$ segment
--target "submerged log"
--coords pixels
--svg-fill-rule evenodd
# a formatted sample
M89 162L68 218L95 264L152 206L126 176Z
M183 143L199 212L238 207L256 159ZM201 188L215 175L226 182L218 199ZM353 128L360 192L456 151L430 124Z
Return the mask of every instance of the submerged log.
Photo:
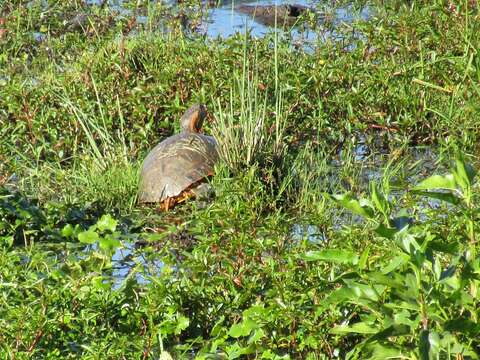
M276 24L279 26L296 24L300 16L312 10L306 6L295 4L290 5L286 4L277 6L273 5L258 6L252 5L241 5L236 8L237 11L251 16L258 22L268 26L274 26L276 17Z

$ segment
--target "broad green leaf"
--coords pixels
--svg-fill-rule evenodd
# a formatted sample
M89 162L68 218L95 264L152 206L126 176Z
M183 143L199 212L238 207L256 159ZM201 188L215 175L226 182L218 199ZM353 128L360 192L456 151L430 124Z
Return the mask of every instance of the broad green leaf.
M95 288L101 290L110 290L111 286L109 282L102 276L96 276L92 278L92 284L94 287Z
M394 312L393 318L395 325L396 326L400 326L404 325L408 328L406 333L408 333L410 329L415 329L418 325L418 321L414 320L410 320L412 319L412 315L410 311L404 309L395 313ZM392 335L394 334L390 335L388 336L394 336Z
M335 290L330 293L321 303L316 313L317 313L318 316L325 308L330 308L328 307L332 304L338 304L353 299L355 294L352 290L346 287L342 287L340 288Z
M349 280L344 280L349 289L352 290L355 296L352 300L354 302L364 298L374 302L379 300L378 292L383 292L385 287L381 285L374 285L374 286L363 284Z
M469 165L464 162L462 158L457 158L455 162L456 164L456 171L453 172L456 181L460 186L464 192L471 187L473 180L475 176L475 170Z
M290 359L290 357L288 354L282 355L281 356L276 354L269 349L262 353L261 359L276 360Z
M394 324L378 332L367 340L369 342L386 340L391 337L394 336L398 336L407 335L411 333L411 329L409 326L400 324Z
M250 338L249 338L247 343L250 344L256 343L257 342L262 339L265 335L264 331L260 328L260 329L255 330Z
M252 318L255 316L257 316L263 318L265 315L267 310L265 309L263 305L253 305L247 309L243 311L242 316L243 314L243 318Z
M459 318L457 319L449 320L445 323L444 328L447 332L448 331L456 333L459 332L471 336L477 336L480 332L480 324L477 323L467 318Z
M425 191L417 191L419 192L415 192L419 195L424 196L442 201L455 205L459 204L461 201L461 199L453 193L449 192L426 191Z
M252 320L248 318L237 324L232 325L229 331L228 335L234 338L238 338L244 336L249 336L252 330L258 328L258 326L255 321Z
M379 224L375 230L376 233L381 236L387 239L393 239L394 236L399 230L395 228L391 228L387 227L383 224Z
M309 251L299 256L304 260L309 261L325 261L335 263L339 263L356 265L358 262L358 256L354 253L346 250L332 249L325 249L327 250L315 251Z
M395 288L402 289L404 288L404 284L403 277L401 276L394 277L392 273L388 273L388 276L379 272L370 272L368 275L368 280L378 285L384 285L391 288Z
M175 330L175 334L179 335L183 330L187 329L190 323L190 321L187 317L183 316L179 316L177 320L177 324Z
M227 347L226 351L229 360L231 359L235 359L239 358L243 355L245 355L251 352L248 347L243 347L237 342Z
M7 235L5 236L1 236L0 239L0 244L4 244L10 247L13 245L14 241L14 236L12 235Z
M78 240L82 243L88 244L92 244L99 240L99 236L98 233L92 230L87 230L89 231L85 231L78 234Z
M403 254L395 257L390 261L388 265L381 269L382 274L388 274L408 262L410 258L408 255L403 255Z
M330 333L335 334L360 333L358 334L374 334L378 333L380 329L377 327L363 322L359 322L354 324L350 326L344 325L335 326L334 328L330 330Z
M368 202L363 201L363 203L355 198L351 194L347 193L342 195L333 195L332 198L338 203L347 209L360 216L370 219L373 217L373 213L372 209L368 206Z
M457 186L456 182L454 178L453 174L448 174L443 176L441 175L434 175L424 180L412 189L415 191L422 190L444 189L451 190L456 190Z
M71 224L67 224L62 228L61 233L63 237L68 237L66 238L73 236L74 233L74 229L72 225Z
M413 235L402 231L403 232L398 232L401 237L401 245L402 243L404 249L407 253L412 254L416 251L422 250L420 246Z
M371 357L370 355L369 360L376 360L397 359L407 358L401 355L403 355L401 350L394 347L395 346L379 343L368 344L368 349L372 352Z
M225 328L223 325L223 321L225 320L225 316L223 314L216 322L211 331L211 335L212 337L216 337L221 333L219 332L225 329Z
M418 312L419 310L420 312L420 306L416 303L401 301L403 302L396 302L386 303L384 306L391 309L405 309Z
M102 250L113 250L117 248L121 245L120 241L112 236L107 235L99 240L99 245Z
M101 217L101 219L97 221L97 226L100 231L104 231L108 230L112 232L114 232L117 226L117 222L116 220L112 218L110 214L106 214Z

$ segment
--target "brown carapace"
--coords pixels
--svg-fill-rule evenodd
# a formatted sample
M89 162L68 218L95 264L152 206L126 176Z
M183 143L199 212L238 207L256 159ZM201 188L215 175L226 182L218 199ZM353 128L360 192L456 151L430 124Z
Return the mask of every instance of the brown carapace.
M140 203L160 203L162 209L168 210L176 204L184 201L193 195L193 189L201 183L209 176L213 175L214 166L218 159L217 144L215 138L200 133L203 122L207 114L205 106L196 104L189 108L180 119L182 131L166 139L153 148L144 160L143 166L140 177L139 194L138 199Z

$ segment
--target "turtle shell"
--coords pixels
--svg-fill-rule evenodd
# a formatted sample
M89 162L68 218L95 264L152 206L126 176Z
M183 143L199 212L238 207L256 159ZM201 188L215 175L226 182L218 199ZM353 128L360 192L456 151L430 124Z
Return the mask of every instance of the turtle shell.
M185 190L206 177L213 174L214 166L218 159L217 144L213 137L193 132L185 132L169 137L157 145L147 156L144 161L140 178L139 197L139 203L150 203L163 202L168 199L178 197Z

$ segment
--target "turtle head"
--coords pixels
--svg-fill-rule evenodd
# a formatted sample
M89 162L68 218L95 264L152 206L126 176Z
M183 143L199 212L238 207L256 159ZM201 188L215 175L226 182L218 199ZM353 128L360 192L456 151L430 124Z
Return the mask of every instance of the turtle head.
M203 104L195 104L188 109L182 116L180 120L182 130L188 132L193 132L197 133L202 129L203 122L207 115L206 108Z

